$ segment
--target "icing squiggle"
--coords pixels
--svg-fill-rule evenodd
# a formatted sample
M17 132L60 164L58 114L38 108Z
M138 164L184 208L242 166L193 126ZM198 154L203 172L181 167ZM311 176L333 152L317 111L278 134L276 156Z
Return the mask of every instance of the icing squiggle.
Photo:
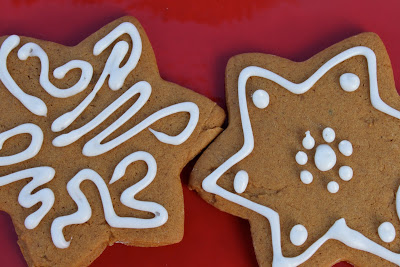
M57 132L61 131L70 126L72 122L74 122L93 100L96 95L103 85L107 77L109 76L109 87L113 90L117 90L121 88L128 74L136 67L142 52L142 44L139 32L133 24L126 22L118 26L107 35L97 42L93 50L93 55L99 55L120 36L127 33L131 38L133 46L131 52L131 54L124 66L120 68L119 66L128 52L129 46L127 42L121 41L115 44L107 60L103 71L92 92L74 109L60 116L53 122L51 127L52 131Z
M22 88L19 87L11 76L7 68L7 59L9 54L14 48L18 46L20 39L17 35L12 35L7 38L2 44L0 50L0 79L4 85L14 97L15 97L31 112L36 115L41 116L47 116L47 106L42 100L37 97L27 94L20 89Z
M19 163L32 158L37 155L41 148L43 141L43 133L40 127L34 124L30 123L25 123L7 131L0 133L0 151L4 143L8 139L17 135L26 133L31 135L32 139L30 144L28 148L21 152L14 155L0 157L0 166L5 166L14 164Z
M24 186L20 192L18 199L20 205L25 208L30 208L40 202L42 203L39 209L28 216L25 220L25 227L28 229L33 229L40 223L43 218L49 211L52 207L55 199L53 191L51 189L47 188L42 189L32 194L34 190L52 180L55 174L55 170L50 167L45 166L41 167L37 167L20 171L4 176L0 177L0 186L2 186L21 180L28 178L33 178L28 184Z
M88 180L92 181L97 187L101 197L106 221L110 226L118 228L133 228L138 229L159 227L167 221L168 217L168 213L164 207L159 204L152 202L135 200L135 195L149 185L154 179L156 175L157 167L156 161L151 154L143 151L139 151L131 154L122 160L116 167L109 184L116 182L124 176L127 167L132 163L138 161L143 161L147 164L148 170L146 176L137 183L125 190L122 194L120 200L124 205L133 209L154 213L155 217L147 219L128 217L121 217L116 214L113 207L110 194L106 184L100 175L96 172L90 169L86 169L82 170L77 174L68 182L67 187L68 192L78 207L78 211L73 214L56 218L53 222L51 228L51 234L53 242L57 248L66 248L70 246L70 241L66 241L62 232L65 226L76 224L81 224L86 222L90 219L92 212L90 205L86 197L80 189L80 185L83 181Z
M83 154L87 156L96 156L104 153L116 147L134 136L155 122L167 116L181 112L189 112L190 118L186 127L181 133L176 136L170 136L152 129L149 129L159 141L169 144L178 145L186 141L192 133L196 126L199 118L199 110L197 105L191 102L186 102L173 105L165 108L156 112L123 134L108 142L103 144L100 143L125 123L137 113L145 104L149 98L151 93L151 87L149 83L142 81L135 84L93 119L82 127L57 137L53 141L53 145L59 147L68 145L74 142L98 126L103 122L114 112L121 106L134 96L139 93L140 95L136 102L119 118L107 128L86 143L83 149Z
M49 60L47 55L45 51L38 45L34 43L27 43L20 48L18 52L18 56L20 60L25 60L29 57L38 57L41 63L40 84L51 96L59 98L66 98L77 94L86 89L92 77L93 73L93 69L90 63L80 60L73 60L55 69L53 73L55 78L61 79L64 78L65 74L71 70L77 68L81 69L82 73L80 79L76 84L69 88L64 89L60 89L54 86L49 80Z
M296 84L269 70L258 67L252 66L247 67L240 72L238 83L238 91L239 107L244 138L244 142L242 148L222 164L203 180L202 186L205 191L216 194L230 201L261 214L269 220L270 225L273 250L273 266L297 266L303 263L313 255L323 243L330 239L335 239L353 248L369 252L396 264L400 265L400 254L395 253L385 248L369 239L358 232L347 227L343 218L339 220L330 228L328 232L297 257L285 257L282 255L280 226L279 215L276 211L228 191L217 184L218 179L233 166L246 157L253 151L254 145L254 138L247 106L246 93L246 85L249 78L254 77L259 77L268 79L278 84L294 94L302 94L308 91L321 77L338 64L350 58L357 56L364 56L367 60L369 76L370 92L371 104L378 110L396 118L400 120L400 112L383 102L379 95L377 76L377 67L375 54L370 48L359 46L348 49L329 60L304 82ZM400 210L399 190L396 197L396 208L399 216Z

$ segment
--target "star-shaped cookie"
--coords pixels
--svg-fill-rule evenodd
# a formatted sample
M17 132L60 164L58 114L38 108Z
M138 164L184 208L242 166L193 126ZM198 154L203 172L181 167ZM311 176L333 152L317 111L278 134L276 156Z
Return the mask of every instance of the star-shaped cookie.
M107 246L117 242L137 246L159 246L176 243L182 239L184 218L183 199L180 177L181 169L214 138L220 133L224 117L224 111L210 100L187 89L164 80L160 77L151 45L138 21L130 17L124 17L109 24L74 47L67 47L53 43L14 35L1 38L0 59L0 115L0 208L10 214L18 235L20 247L29 266L81 266L90 264Z
M226 93L229 122L227 129L210 145L197 162L191 175L190 186L208 202L224 211L249 220L255 252L260 266L330 266L340 261L347 261L357 266L381 266L400 265L399 211L400 207L400 196L398 192L400 181L400 98L396 91L389 58L381 40L374 33L364 33L348 39L327 49L306 61L298 63L272 55L258 54L244 54L233 57L228 63L226 73Z

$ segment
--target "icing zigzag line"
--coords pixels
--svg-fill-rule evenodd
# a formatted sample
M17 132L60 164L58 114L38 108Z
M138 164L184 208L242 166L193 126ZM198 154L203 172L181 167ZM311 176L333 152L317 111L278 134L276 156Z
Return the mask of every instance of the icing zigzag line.
M347 227L343 218L339 220L329 229L327 233L305 251L297 257L290 258L282 256L279 214L273 210L224 189L217 184L218 179L230 168L250 154L254 147L254 138L249 116L246 98L246 83L250 77L259 77L268 79L276 83L295 94L301 94L307 92L321 77L338 64L350 58L361 55L367 59L370 87L370 96L372 105L378 110L396 118L400 120L400 112L383 102L379 95L377 76L377 66L375 53L369 47L357 46L344 51L329 60L304 82L296 84L269 70L258 67L252 66L247 67L240 72L238 83L238 90L239 106L244 138L244 143L242 148L221 165L203 180L202 186L205 191L218 195L230 201L261 214L269 220L271 229L271 234L273 249L273 266L297 266L301 264L311 257L323 243L329 239L335 239L340 241L350 247L369 252L396 264L400 265L400 254L394 253L369 239L358 232ZM396 197L397 211L400 210L398 197Z
M167 116L181 112L189 112L190 118L184 130L176 136L170 136L161 132L148 128L159 141L167 144L180 145L188 139L194 130L199 120L199 108L194 102L185 102L172 105L162 109L154 113L124 133L114 139L102 144L102 141L105 139L130 119L145 105L151 94L152 88L148 82L144 81L140 81L131 87L93 119L81 127L70 132L60 135L53 140L53 145L57 147L62 147L71 144L92 130L97 127L116 111L120 107L134 96L140 94L138 99L132 105L128 110L109 126L100 133L88 141L83 148L83 154L87 156L96 156L107 152L128 140L148 127L155 122Z
M92 181L98 189L101 197L105 218L107 222L111 227L120 228L133 228L137 229L152 228L158 227L166 223L168 216L167 210L162 206L154 202L136 200L135 195L149 185L154 179L156 175L157 167L156 161L152 155L143 151L138 151L129 155L120 162L116 167L113 175L110 181L110 185L124 176L127 167L132 163L138 161L143 161L147 164L148 170L146 176L137 183L126 189L122 194L120 199L123 204L128 207L134 209L153 213L155 217L147 219L128 217L121 217L116 214L114 209L109 191L106 184L101 176L96 172L90 169L84 169L79 172L68 182L67 187L68 193L78 206L78 211L72 214L56 218L53 222L51 228L51 234L53 242L57 248L68 248L71 241L66 241L62 232L65 226L76 224L81 224L86 222L91 218L92 212L90 205L86 197L80 189L80 185L83 181L88 180Z
M20 171L4 176L0 177L0 186L2 186L21 180L28 178L33 178L28 184L24 186L20 192L18 199L20 205L25 208L30 208L40 202L42 203L39 209L28 216L25 220L25 227L28 229L33 229L40 223L43 218L49 211L52 207L54 203L55 199L53 191L51 189L47 188L42 189L33 194L32 193L35 189L45 184L53 179L56 171L52 168L47 166L37 167L24 170Z

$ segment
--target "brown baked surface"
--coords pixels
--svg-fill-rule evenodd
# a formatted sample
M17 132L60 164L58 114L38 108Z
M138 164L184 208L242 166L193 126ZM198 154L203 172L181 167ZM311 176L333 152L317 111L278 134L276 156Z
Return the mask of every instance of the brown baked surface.
M20 247L29 266L81 266L90 264L108 246L118 241L132 246L161 246L179 242L183 238L184 215L182 190L180 180L180 172L184 166L221 132L221 126L225 116L223 110L210 100L192 91L162 79L159 74L153 50L143 29L136 19L129 17L123 17L109 24L74 47L67 47L58 44L26 37L21 37L20 45L11 52L7 61L9 72L16 82L26 93L39 97L47 104L48 112L47 118L33 115L1 84L0 95L1 133L24 123L31 122L39 126L44 134L44 143L38 155L28 161L0 168L0 176L29 168L41 166L51 166L57 171L53 180L43 186L52 189L56 197L54 206L35 229L27 230L24 225L24 221L27 216L38 209L39 204L29 209L22 208L17 201L19 192L30 179L25 179L0 188L0 208L10 214L18 235ZM51 142L56 136L78 128L88 122L129 88L139 81L148 81L152 87L152 93L149 100L139 112L109 137L105 141L111 140L125 132L158 110L176 103L189 101L197 104L200 110L200 119L194 131L187 141L178 146L170 145L158 141L147 128L121 145L104 154L93 157L82 156L83 145L117 119L137 100L138 96L132 98L99 126L71 145L62 148L54 147ZM72 214L77 211L77 206L66 191L66 184L79 171L85 168L93 169L104 179L109 188L115 211L120 216L147 218L154 217L151 213L133 210L123 205L119 198L123 191L143 178L148 170L144 162L136 162L129 166L124 177L113 184L108 185L115 167L123 158L135 151L146 151L153 155L157 162L157 174L154 181L135 197L139 200L146 200L158 203L165 207L169 214L168 222L160 227L152 229L122 229L112 228L106 223L99 193L95 185L87 180L80 185L92 208L92 217L87 223L69 226L64 229L65 238L72 241L68 249L57 249L51 240L50 231L51 224L56 217ZM138 65L128 76L122 88L116 91L109 90L108 78L92 103L70 127L59 133L51 132L51 123L61 115L72 109L91 92L101 73L115 42L98 56L93 56L93 45L121 23L126 21L133 23L140 32L143 45L142 53ZM25 61L18 60L17 50L26 42L35 42L47 53L50 63L50 81L60 88L68 88L80 79L80 70L71 70L62 81L51 76L54 69L73 59L87 60L93 67L94 73L89 87L77 95L64 99L56 98L49 95L39 84L40 62L38 58L32 56ZM179 113L167 117L151 125L152 129L171 135L176 135L185 128L189 118L188 113ZM24 150L30 143L31 137L26 133L7 140L0 152L0 156L11 155ZM118 39L128 41L131 50L132 44L129 36L125 35ZM1 37L0 44L7 38Z
M218 185L234 194L233 181L238 170L246 170L249 175L249 184L241 196L268 207L279 213L281 226L282 250L284 256L291 257L299 255L325 233L337 219L345 218L348 226L358 231L373 241L397 253L400 251L400 241L398 237L400 226L395 204L396 193L400 183L400 121L376 109L371 105L367 61L363 56L356 56L339 64L323 76L308 92L298 95L292 93L272 81L257 77L250 78L246 87L246 98L253 130L255 147L251 154L228 170L218 181ZM265 217L203 190L201 184L204 178L239 150L243 144L243 134L238 102L238 76L246 66L257 66L270 70L295 83L303 82L319 69L325 62L346 49L357 46L367 46L376 53L379 93L383 101L395 109L400 110L400 98L396 91L389 57L380 38L372 33L364 33L345 40L327 49L304 62L295 62L275 56L255 53L237 55L229 60L226 71L226 94L229 122L227 129L207 148L195 165L190 180L190 187L195 190L208 202L221 210L249 220L255 252L260 266L272 266L272 248L269 222ZM388 262L372 254L349 248L340 242L329 240L303 266L330 266L339 261L347 261L357 266L393 266ZM330 144L337 156L337 163L331 171L320 172L314 165L314 153L318 144L324 144L321 131L326 127L332 127L336 133L336 140ZM353 92L346 92L340 87L339 78L343 73L355 73L361 80L360 88ZM289 236L291 228L297 224L303 224L308 231L308 238L302 246L297 247L290 242ZM387 220L394 225L397 235L392 243L384 243L378 235L377 228ZM269 107L259 110L252 102L252 94L259 89L267 91L270 98ZM338 173L339 166L348 165L354 170L354 177L348 182L340 180ZM354 151L349 158L339 153L338 144L341 140L348 140L352 143ZM316 142L315 147L310 151L303 149L302 140L309 129ZM300 181L300 170L309 170L314 176L313 182L307 186ZM295 162L296 151L305 151L308 156L308 163L302 167ZM337 194L327 192L328 181L336 181L341 186Z

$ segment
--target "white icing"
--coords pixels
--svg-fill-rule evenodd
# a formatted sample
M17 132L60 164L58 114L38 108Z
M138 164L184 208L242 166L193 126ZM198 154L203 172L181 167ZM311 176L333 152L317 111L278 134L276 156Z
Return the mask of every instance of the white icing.
M255 92L254 93L252 97L253 102L256 107L260 109L264 109L265 108L269 105L270 97L269 99L269 94L265 91L260 89Z
M308 159L307 154L305 152L301 151L300 151L296 154L295 158L296 162L300 165L305 165L307 163Z
M374 242L363 235L347 226L344 218L337 220L325 234L302 253L294 257L284 257L282 254L279 214L270 208L249 200L237 194L231 192L223 188L217 184L218 179L233 166L246 157L251 153L254 147L254 138L249 116L246 98L246 83L250 77L260 77L268 79L274 82L295 94L301 94L307 92L321 77L338 64L350 58L360 55L364 56L367 60L369 76L370 92L370 97L372 105L378 110L396 118L400 119L400 112L394 109L383 102L379 95L377 79L377 72L376 57L373 51L366 47L358 47L351 48L337 55L328 61L304 82L297 84L289 81L281 76L263 68L252 66L247 67L241 71L238 81L238 96L240 113L244 139L243 145L240 150L233 155L206 177L202 182L202 186L205 191L215 194L227 200L242 206L258 213L268 219L271 229L271 233L273 252L273 267L284 266L298 266L307 261L328 239L334 239L339 241L352 248L368 252L385 259L390 262L400 265L400 254L395 253ZM396 197L396 205L397 213L400 214L400 187Z
M396 233L395 229L392 223L388 222L383 222L378 228L378 233L381 240L387 243L389 243L393 241L395 239Z
M82 72L80 80L74 85L72 87L65 89L60 89L54 86L49 80L49 60L47 55L43 49L38 45L34 43L27 43L20 48L18 52L18 56L20 60L25 60L29 57L38 57L41 63L40 84L51 96L59 98L66 98L77 94L86 89L92 77L93 71L92 65L85 61L79 60L74 60L70 61L64 65L59 67L54 70L54 77L60 79L64 78L65 74L71 70L77 68L81 69Z
M293 245L294 244L295 246L299 246L303 245L306 240L307 240L308 234L307 230L303 225L299 224L298 224L291 229L290 234L290 239Z
M96 156L104 153L112 149L131 138L155 122L170 115L181 112L187 112L191 115L188 124L182 132L175 136L170 136L161 132L159 132L149 128L149 129L158 140L164 143L174 145L180 145L188 139L196 127L199 117L199 110L197 105L191 102L183 102L165 108L156 112L123 134L108 142L101 144L101 142L117 129L128 116L125 114L99 134L85 144L83 148L83 154L87 156Z
M9 73L7 66L7 59L9 54L14 48L18 46L20 39L17 35L12 35L5 39L1 46L0 51L0 79L4 85L14 97L15 97L31 112L36 115L41 116L47 116L47 107L45 103L39 98L25 93L21 89L16 83Z
M352 73L345 73L340 76L340 85L343 90L348 92L352 92L358 89L360 84L360 80L358 76Z
M41 129L37 125L30 123L25 123L7 131L0 133L0 151L5 141L17 135L26 133L31 135L32 139L30 145L23 151L14 155L0 157L0 166L5 166L14 164L19 163L32 158L37 155L41 148L43 141L43 133Z
M52 190L48 188L44 188L32 193L34 190L52 180L55 174L55 170L50 167L45 166L43 167L38 167L24 170L20 171L4 176L0 177L0 187L23 179L32 178L32 180L22 188L18 197L18 201L21 206L25 208L30 208L41 202L42 204L39 209L27 216L25 220L25 227L28 229L33 229L40 223L43 218L49 211L52 207L55 199L54 194Z
M336 155L332 148L328 145L324 144L320 144L316 149L314 159L316 167L321 171L327 171L331 169L335 166L336 162Z
M308 171L306 170L304 170L300 172L300 177L301 181L305 184L310 184L313 180L313 175Z
M323 135L323 139L328 143L330 143L334 141L335 139L335 131L331 128L328 127L324 129L322 135Z
M121 88L124 83L127 76L136 66L141 55L142 49L142 44L139 32L133 24L125 22L118 26L107 35L97 42L93 50L93 55L99 55L119 37L124 34L128 34L132 41L132 48L131 53L126 63L121 67L119 67L126 55L129 49L128 43L124 41L117 42L113 48L107 60L104 68L92 92L73 110L62 115L53 122L51 127L52 131L57 132L61 131L71 125L90 104L92 102L96 95L103 85L109 75L109 79L108 83L111 90L117 90Z
M340 142L338 146L339 150L343 155L348 156L352 155L353 151L353 149L352 145L349 141L345 140L344 140Z
M151 93L151 87L149 83L142 81L134 85L93 119L89 122L81 127L70 132L56 137L53 141L53 145L59 147L68 145L76 141L84 135L95 128L108 118L112 113L139 92L140 94L138 100L119 118L99 134L87 142L83 148L83 154L87 156L96 156L104 153L116 147L131 138L157 121L170 115L181 112L187 112L191 115L189 121L185 129L179 134L175 136L170 136L152 129L149 129L159 141L169 144L176 145L180 145L188 139L197 125L199 117L199 110L197 105L191 102L185 102L176 104L165 108L156 112L126 132L115 138L105 143L100 143L135 115L144 105L147 101Z
M353 176L353 171L351 167L347 166L343 166L339 168L339 176L342 180L347 181L351 180Z
M337 193L339 190L339 184L337 183L338 182L332 181L328 183L327 188L330 193Z
M307 135L303 138L302 143L302 144L304 148L309 150L313 148L315 144L315 141L313 137L311 136L310 131L308 131L304 134Z
M235 175L234 182L234 189L237 193L241 194L242 193L246 190L248 184L249 178L247 171L241 170Z
M125 175L126 168L132 163L138 161L143 161L147 164L148 170L146 176L138 182L125 190L121 195L121 203L130 208L153 213L155 217L148 219L130 217L121 217L116 214L114 210L110 194L106 184L100 175L96 172L90 169L85 169L80 171L68 182L67 187L68 193L78 206L78 211L72 214L56 218L51 225L51 234L53 242L57 248L68 248L71 241L66 241L62 230L69 225L86 223L91 217L92 213L90 205L86 197L80 189L80 184L86 180L90 180L95 184L99 191L103 206L104 213L106 221L111 227L120 228L128 228L141 229L158 227L164 224L168 218L168 213L164 207L154 202L136 200L135 195L149 185L154 179L156 175L157 167L156 161L151 154L143 151L139 151L131 154L122 160L115 168L110 184L115 183Z

